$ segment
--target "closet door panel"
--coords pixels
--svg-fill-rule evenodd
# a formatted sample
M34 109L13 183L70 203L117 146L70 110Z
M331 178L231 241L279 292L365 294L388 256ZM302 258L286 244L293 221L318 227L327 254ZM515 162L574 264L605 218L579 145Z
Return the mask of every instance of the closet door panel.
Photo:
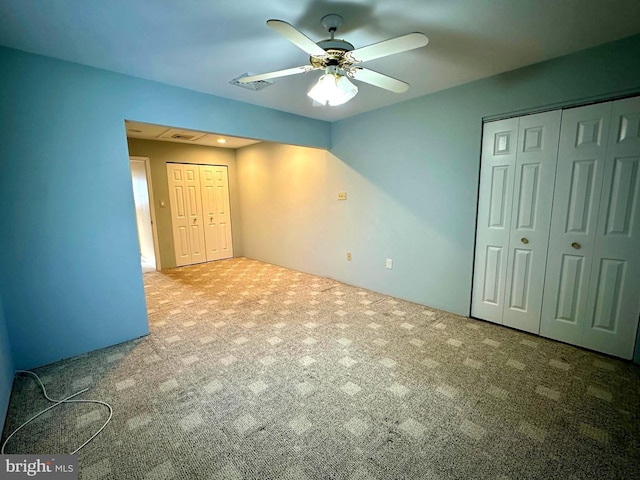
M217 202L214 166L204 165L200 167L200 172L202 187L202 194L203 212L205 223L205 238L207 254L207 261L212 261L220 259L219 225L217 215L218 208L216 204Z
M231 226L230 221L228 177L228 171L227 166L201 165L200 170L202 189L202 199L205 230L205 237L207 261L211 261L233 257Z
M472 303L472 316L497 323L502 323L506 269L507 250L509 239L513 192L513 187L519 118L485 123L483 130L480 188L477 228L476 247Z
M563 111L551 226L546 273L544 283L544 297L540 330L541 335L574 344L580 345L584 320L587 314L587 299L592 267L595 232L601 194L611 110L611 103L568 109Z
M507 253L506 292L506 302L503 315L503 323L508 326L533 333L539 333L540 319L552 205L561 116L561 110L526 116L520 118L514 179L513 204Z
M200 183L198 166L181 164L167 163L167 172L170 195L170 201L176 266L182 266L206 261L206 253L204 245L204 231L202 225L202 212L200 190Z
M206 261L206 252L203 223L200 178L198 165L194 165L184 164L184 169L185 187L188 193L187 215L189 220L189 234L191 253L191 263L198 263Z
M184 171L182 165L174 164L167 164L167 172L169 189L171 214L176 262L177 266L187 265L191 263L191 253L189 237L189 224L187 212L187 194L185 190Z
M602 192L595 238L593 266L587 305L587 318L583 325L582 346L628 359L632 358L640 309L640 97L630 99L612 102L612 113Z
M229 258L233 257L233 251L230 208L230 197L228 175L228 168L224 166L217 166L215 172L216 198L216 203L220 229L219 231L220 247L220 258Z

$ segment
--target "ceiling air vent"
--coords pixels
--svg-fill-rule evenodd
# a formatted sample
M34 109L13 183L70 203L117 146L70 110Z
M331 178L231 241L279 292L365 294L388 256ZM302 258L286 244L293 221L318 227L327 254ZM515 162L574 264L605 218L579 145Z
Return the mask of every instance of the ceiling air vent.
M171 136L172 139L183 140L190 140L194 138L194 135L175 134Z
M242 83L238 81L243 78L254 74L246 73L230 81L231 84L237 86L255 91L260 90L269 86L275 82L268 80L260 80L252 82Z

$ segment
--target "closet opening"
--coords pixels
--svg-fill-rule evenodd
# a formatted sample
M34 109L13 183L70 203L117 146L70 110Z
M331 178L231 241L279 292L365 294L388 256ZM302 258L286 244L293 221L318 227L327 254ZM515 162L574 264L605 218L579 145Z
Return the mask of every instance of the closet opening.
M553 339L627 359L633 356L640 314L640 297L636 294L640 280L640 257L637 253L640 233L640 96L488 122L483 125L483 136L471 315L475 317Z

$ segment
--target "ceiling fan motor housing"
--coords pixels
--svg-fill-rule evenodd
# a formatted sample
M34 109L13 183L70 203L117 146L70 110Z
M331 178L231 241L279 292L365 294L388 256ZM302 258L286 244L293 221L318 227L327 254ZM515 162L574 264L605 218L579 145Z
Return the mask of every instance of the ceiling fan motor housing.
M310 63L315 68L321 68L330 65L341 65L343 62L344 54L349 51L354 50L354 46L347 41L334 39L327 39L316 43L327 52L327 56L323 58L315 57L310 57Z

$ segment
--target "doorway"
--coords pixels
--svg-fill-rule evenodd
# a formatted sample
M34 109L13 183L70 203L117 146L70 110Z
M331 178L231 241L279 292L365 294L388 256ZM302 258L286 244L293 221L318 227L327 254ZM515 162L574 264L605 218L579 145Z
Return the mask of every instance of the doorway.
M145 157L132 157L130 159L130 166L136 214L136 220L138 233L141 265L143 273L160 270L160 264L155 217L155 213L153 207L153 191L151 181L149 158Z

